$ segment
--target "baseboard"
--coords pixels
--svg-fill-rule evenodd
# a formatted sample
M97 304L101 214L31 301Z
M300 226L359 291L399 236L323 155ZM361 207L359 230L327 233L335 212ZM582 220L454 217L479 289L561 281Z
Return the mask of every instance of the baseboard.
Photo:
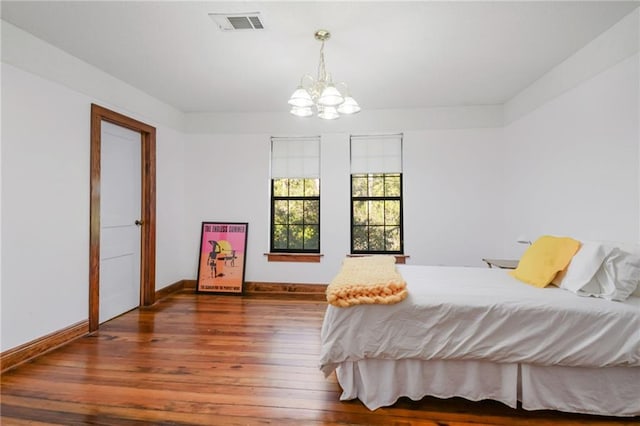
M250 281L244 283L243 296L252 297L294 298L296 299L319 300L326 300L326 284L286 283L262 282L254 282ZM197 283L196 280L182 280L166 288L170 289L164 297L168 296L172 292L187 290L191 290L195 291ZM159 300L158 296L155 300Z
M291 283L255 282L246 282L244 288L244 295L251 297L296 298L294 299L317 300L326 300L326 284L313 284Z
M55 349L89 333L89 322L85 320L27 343L0 353L0 373L3 373L17 366L38 356Z
M175 293L185 290L195 290L196 286L196 280L190 279L184 279L178 281L163 288L155 292L155 302L170 296Z

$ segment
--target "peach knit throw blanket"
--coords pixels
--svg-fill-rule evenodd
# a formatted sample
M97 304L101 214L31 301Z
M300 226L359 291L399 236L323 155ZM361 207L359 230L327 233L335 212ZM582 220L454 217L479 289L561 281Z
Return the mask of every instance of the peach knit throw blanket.
M338 307L345 307L362 304L392 304L400 302L407 296L406 283L401 275L396 269L394 256L384 255L348 258L343 261L341 269L328 286L326 291L328 303Z

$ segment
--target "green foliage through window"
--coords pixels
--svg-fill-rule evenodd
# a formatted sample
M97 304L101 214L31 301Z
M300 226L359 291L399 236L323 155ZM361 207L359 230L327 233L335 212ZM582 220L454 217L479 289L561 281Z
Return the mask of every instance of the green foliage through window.
M278 178L272 180L272 201L271 252L312 253L320 253L320 205L319 178Z
M352 237L351 253L380 253L399 254L403 253L402 198L402 177L400 173L387 173L385 174L355 174L351 175L352 211L351 215Z

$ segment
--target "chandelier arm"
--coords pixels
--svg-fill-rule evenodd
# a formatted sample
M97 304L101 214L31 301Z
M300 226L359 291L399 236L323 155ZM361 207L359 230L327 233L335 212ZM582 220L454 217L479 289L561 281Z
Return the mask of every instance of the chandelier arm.
M300 86L308 90L315 82L316 81L312 74L306 73L301 78L300 82Z

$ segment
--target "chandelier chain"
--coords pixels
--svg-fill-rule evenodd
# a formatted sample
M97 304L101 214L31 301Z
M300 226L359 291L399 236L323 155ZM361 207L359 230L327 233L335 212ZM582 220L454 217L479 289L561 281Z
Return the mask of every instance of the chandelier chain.
M326 81L326 72L324 54L324 47L325 43L323 39L321 42L320 54L320 58L318 68L318 76L317 80L322 82Z

